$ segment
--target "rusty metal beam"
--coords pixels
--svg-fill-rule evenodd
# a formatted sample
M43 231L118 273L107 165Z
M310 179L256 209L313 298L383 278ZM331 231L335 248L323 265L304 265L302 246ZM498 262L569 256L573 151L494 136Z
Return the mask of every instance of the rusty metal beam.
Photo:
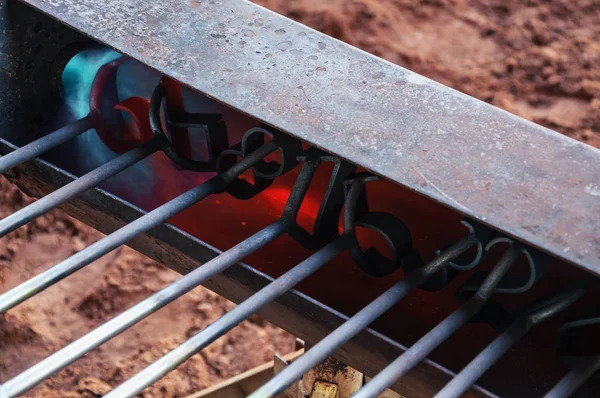
M254 4L240 0L166 0L159 2L136 0L22 0L27 4L205 94L277 128L314 144L519 239L595 273L600 271L600 151L503 111L329 37Z

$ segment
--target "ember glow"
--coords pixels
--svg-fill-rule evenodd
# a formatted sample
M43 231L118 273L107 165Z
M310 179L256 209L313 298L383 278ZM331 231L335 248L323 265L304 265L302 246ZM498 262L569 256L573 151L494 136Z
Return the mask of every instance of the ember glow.
M245 201L236 199L226 193L219 194L197 203L168 221L174 225L221 250L229 248L277 220L283 209L300 169L298 168L276 179L271 187L255 197ZM382 211L394 214L406 223L413 234L413 240L425 259L431 258L435 249L448 242L449 238L462 236L465 231L455 227L461 216L389 182L382 181L368 185L370 209L374 211ZM108 180L102 187L145 210L151 210L212 177L215 173L199 173L179 169L160 151ZM73 120L85 116L89 111L90 90L95 76L102 65L117 58L119 54L109 50L88 50L72 59L62 75L65 101ZM230 145L240 142L246 131L261 124L257 121L189 89L182 87L182 95L186 111L192 113L220 113L225 121ZM310 252L289 237L283 236L263 250L249 256L246 262L273 276L278 276L308 256ZM134 96L148 100L161 77L158 73L135 61L129 60L119 66L117 77L117 90L119 102ZM101 165L117 156L106 147L94 130L80 136L70 153L69 170L79 175ZM342 275L348 275L343 291L359 289L377 292L402 275L398 273L391 281L368 276L358 269L346 252L321 271L325 279L337 280ZM312 230L331 172L331 165L323 165L316 173L297 219L298 223L307 230ZM354 308L353 299L334 288L320 289L320 283L307 283L300 289L326 302L340 301L340 308ZM364 250L373 245L383 253L389 254L389 249L377 233L359 228L357 232ZM195 160L202 159L206 154L203 133L200 129L189 129L191 153Z
M163 153L159 152L106 181L100 186L148 211L154 208L213 176L215 173L203 173L191 172L174 167L172 163ZM63 71L62 82L65 106L67 110L65 124L85 116L90 112L90 95L93 82L100 68L105 64L119 58L120 54L108 49L96 48L86 50L74 56ZM79 136L68 150L68 170L78 175L85 173L118 156L105 146L95 129ZM226 123L230 144L239 142L246 130L260 125L256 121L184 87L182 91L186 111L196 113L221 113ZM160 78L158 73L133 60L128 60L119 66L117 74L117 85L118 101L123 101L133 96L149 99ZM262 206L269 209L273 220L278 217L287 199L289 192L289 183L279 186L277 182L275 187L257 198L257 203L270 203ZM188 232L195 234L202 229L196 220L205 218L211 211L195 217L189 217L193 213L203 213L207 204L203 203L195 206L171 221ZM193 157L200 160L206 156L203 131L196 129L190 129L190 145ZM224 195L220 202L230 206L223 206L226 220L231 213L231 208L246 204ZM252 233L256 224L249 215L245 225L240 222L232 223L241 225L246 233ZM229 247L216 242L209 242L220 248ZM122 113L126 121L130 121L127 114ZM285 181L293 182L294 176L291 181L286 175ZM137 115L141 118L148 115Z

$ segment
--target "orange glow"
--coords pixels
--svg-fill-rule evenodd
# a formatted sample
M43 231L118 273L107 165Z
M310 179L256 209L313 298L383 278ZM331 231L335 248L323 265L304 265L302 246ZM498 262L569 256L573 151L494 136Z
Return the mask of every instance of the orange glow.
M226 250L276 221L281 215L300 170L300 165L287 174L276 179L270 188L250 200L238 200L224 192L199 202L169 220L173 225L219 249ZM383 181L367 185L370 210L392 213L406 224L413 235L413 242L426 261L432 257L434 250L463 235L464 229L458 222L461 216L396 185ZM162 153L157 153L135 166L135 170L115 176L108 185L111 191L145 210L151 210L212 177L215 173L197 173L179 169ZM386 278L371 277L357 267L348 253L344 253L298 287L302 291L342 312L350 313L367 303L368 299L402 277L402 272L396 272ZM230 147L240 142L245 132L261 124L199 94L186 92L175 83L168 87L178 95L169 105L174 108L183 106L184 97L187 112L222 113L227 128ZM312 254L285 234L263 249L247 257L244 261L275 278ZM312 230L334 166L330 163L323 163L316 172L297 217L297 223L308 231ZM358 227L357 234L364 251L373 246L389 257L390 250L383 238L373 231ZM189 148L184 153L192 153L186 130L182 130L176 146ZM252 183L255 179L249 170L240 177ZM136 114L136 123L147 120L148 114L140 115ZM266 161L278 161L281 154L273 153ZM339 222L340 234L344 230ZM131 132L138 138L140 133ZM126 112L130 107L122 107Z

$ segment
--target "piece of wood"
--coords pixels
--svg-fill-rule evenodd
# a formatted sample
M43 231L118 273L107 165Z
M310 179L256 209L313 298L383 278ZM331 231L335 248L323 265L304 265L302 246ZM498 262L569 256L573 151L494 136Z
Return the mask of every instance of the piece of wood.
M338 387L336 384L322 381L317 381L314 385L313 392L312 390L311 398L338 398Z
M185 397L188 398L244 398L264 384L273 376L275 368L275 360L274 360L240 374L225 381ZM304 353L304 349L301 349L286 355L280 358L286 363L290 363Z
M402 395L389 389L387 389L376 398L407 398ZM366 376L365 375L364 382L366 384L372 379Z
M362 373L353 368L330 357L305 374L302 378L302 386L306 393L312 393L314 392L318 382L325 382L335 384L337 387L336 393L339 398L349 398L362 387L364 377Z
M279 373L289 365L288 361L276 354L275 354L274 358L273 377ZM283 392L277 395L276 398L300 398L298 394L298 383L294 383Z

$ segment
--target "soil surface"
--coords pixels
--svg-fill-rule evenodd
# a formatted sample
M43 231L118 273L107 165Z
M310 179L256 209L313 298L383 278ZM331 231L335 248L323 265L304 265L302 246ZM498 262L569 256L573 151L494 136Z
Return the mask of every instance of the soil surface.
M596 0L526 0L520 1L486 0L257 0L260 4L341 40L463 92L594 146L600 147L600 2Z
M522 1L414 0L259 0L261 4L333 36L447 85L589 144L600 148L600 2L593 0ZM0 317L0 384L176 279L179 275L127 248L120 248ZM100 396L232 308L232 304L204 288L198 288L102 346L48 380L27 395L33 397L93 397ZM272 359L273 352L286 353L293 349L293 337L257 317L241 325L144 392L146 397L182 397ZM0 291L6 291L99 239L103 235L56 210L0 239ZM0 177L0 217L4 217L32 201Z
M0 316L0 384L177 279L180 275L126 247L122 247ZM32 397L99 397L181 343L231 309L233 304L201 286L108 342L57 374L26 395ZM293 350L294 337L255 316L239 326L144 392L143 397L182 397L273 359L273 353L287 353ZM58 210L54 210L0 240L0 292L5 291L34 276L101 238L101 234ZM0 182L0 219L32 201L1 177Z

